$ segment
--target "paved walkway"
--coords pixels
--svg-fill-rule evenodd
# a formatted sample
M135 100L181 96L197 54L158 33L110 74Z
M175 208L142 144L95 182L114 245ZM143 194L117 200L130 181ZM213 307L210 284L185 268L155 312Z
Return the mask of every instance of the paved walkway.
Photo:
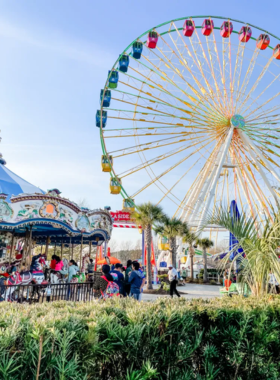
M219 289L220 291L220 286L207 285L189 284L184 285L186 286L181 287L181 286L177 288L180 292L185 293L187 293L183 295L181 294L184 298L190 299L197 298L201 298L208 299L218 297L220 296ZM148 294L143 294L142 299L144 301L153 301L159 297L166 297L162 295ZM174 295L175 299L176 295Z

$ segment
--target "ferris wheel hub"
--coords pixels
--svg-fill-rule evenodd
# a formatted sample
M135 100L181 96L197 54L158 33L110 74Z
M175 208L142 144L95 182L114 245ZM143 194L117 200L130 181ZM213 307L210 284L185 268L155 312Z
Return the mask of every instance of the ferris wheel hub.
M231 117L230 122L233 128L243 128L245 125L245 119L240 115L236 114Z

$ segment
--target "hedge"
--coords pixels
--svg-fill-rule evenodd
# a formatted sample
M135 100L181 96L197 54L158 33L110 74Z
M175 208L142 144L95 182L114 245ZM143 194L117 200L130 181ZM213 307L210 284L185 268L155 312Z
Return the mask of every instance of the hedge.
M237 297L211 300L211 301L162 298L153 303L139 303L131 299L113 300L83 304L77 303L58 302L30 306L4 303L0 304L0 379L17 380L39 379L44 380L75 380L97 379L142 380L148 379L181 380L211 380L280 379L280 296L270 296L260 300L252 298L246 299Z

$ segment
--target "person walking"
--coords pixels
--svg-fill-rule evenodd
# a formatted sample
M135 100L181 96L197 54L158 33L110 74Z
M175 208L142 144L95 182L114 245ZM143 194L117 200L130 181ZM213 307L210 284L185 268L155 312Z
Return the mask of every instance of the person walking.
M169 266L168 279L169 277L170 287L170 295L172 299L174 291L175 293L179 298L180 296L176 288L178 282L177 277L178 279L178 274L175 268L170 264Z
M133 270L132 271L129 276L129 283L131 284L131 288L130 293L132 297L139 301L140 301L141 288L143 279L143 273L139 270L140 266L138 262L133 262L132 267Z
M118 263L115 265L115 269L110 272L112 274L116 274L118 278L115 282L119 287L119 289L120 295L124 295L124 276L122 272L122 264Z
M130 274L132 271L132 260L128 260L127 263L127 267L125 271L125 286L124 297L129 296L130 294L131 284L129 282L129 278Z

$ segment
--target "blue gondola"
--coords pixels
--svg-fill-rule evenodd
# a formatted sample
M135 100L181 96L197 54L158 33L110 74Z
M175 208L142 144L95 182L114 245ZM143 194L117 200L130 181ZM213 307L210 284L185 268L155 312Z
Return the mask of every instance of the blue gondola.
M96 127L101 127L101 110L97 110L96 115ZM107 120L107 111L102 110L102 128L105 128Z
M113 70L108 72L109 80L109 88L115 89L116 88L117 88L119 76L118 73L118 71Z
M143 43L139 41L137 41L133 43L132 48L132 54L133 58L138 59L142 58L141 57L141 56L143 49Z
M103 107L108 107L110 106L111 96L111 91L109 90L105 90L105 92L104 92L103 88L100 93L100 103L102 106L102 98L103 100ZM104 98L103 96L104 93Z
M127 72L129 64L129 56L127 55L122 55L121 57L120 55L119 64L119 70L123 72Z

